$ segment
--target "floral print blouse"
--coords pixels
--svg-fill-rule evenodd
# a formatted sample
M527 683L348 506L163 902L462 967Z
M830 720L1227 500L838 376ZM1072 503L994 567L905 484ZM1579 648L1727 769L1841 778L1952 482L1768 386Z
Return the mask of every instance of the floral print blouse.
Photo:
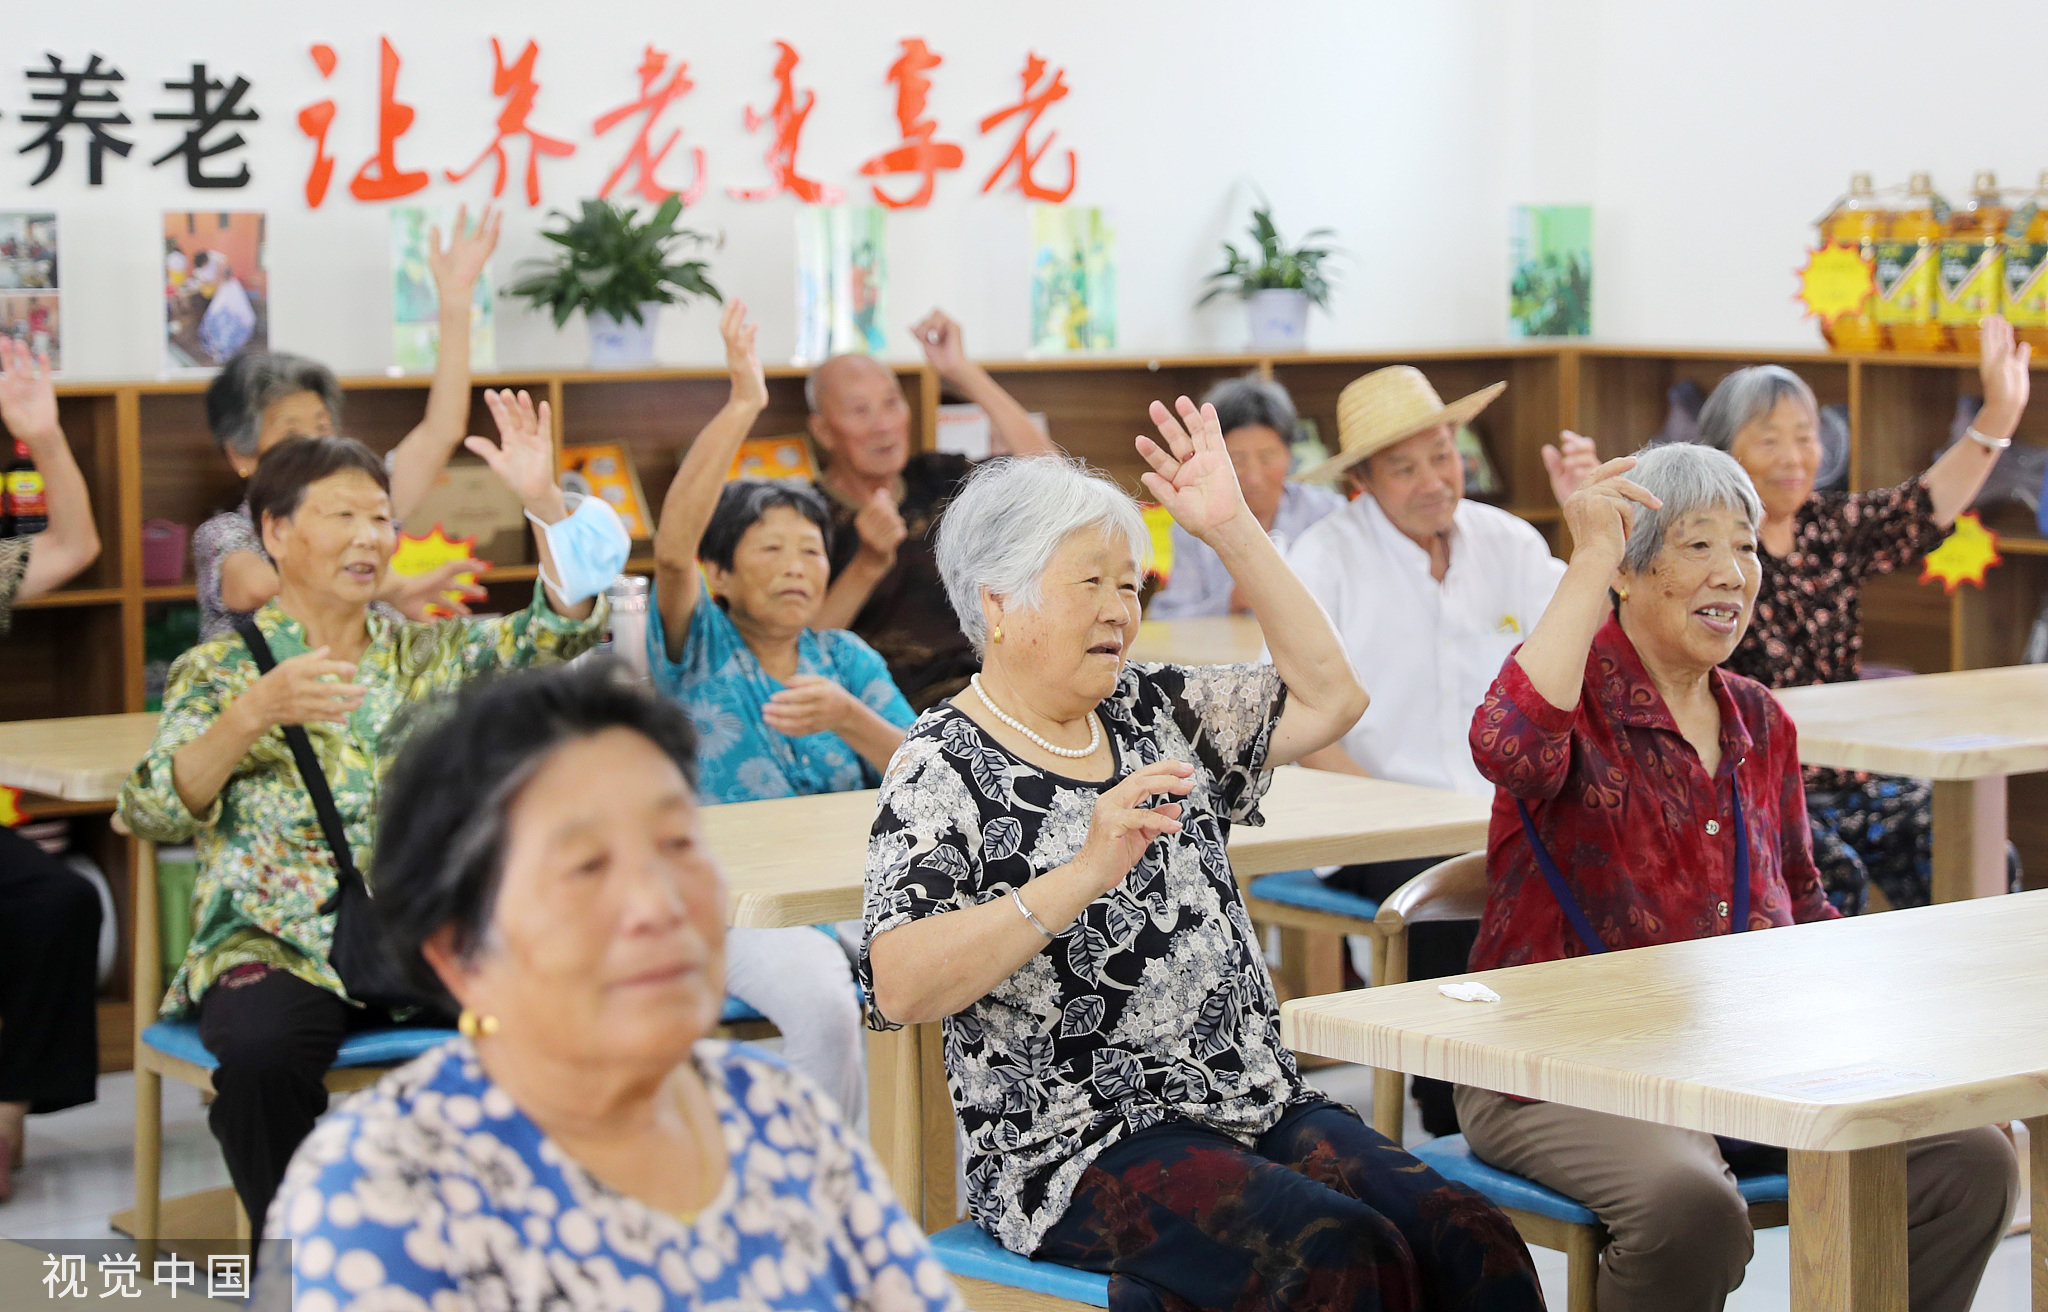
M1577 708L1561 709L1542 697L1516 659L1509 658L1474 717L1470 738L1476 765L1497 787L1487 844L1488 896L1469 966L1476 971L1587 954L1537 863L1516 809L1518 800L1600 941L1610 951L1731 933L1736 863L1735 806L1741 808L1750 851L1748 930L1833 918L1812 858L1794 726L1770 693L1751 680L1717 669L1708 676L1720 713L1720 762L1712 775L1682 733L1620 624L1610 618L1594 639Z
M1097 1154L1129 1135L1180 1116L1248 1143L1275 1124L1288 1106L1312 1098L1280 1038L1276 998L1225 849L1231 823L1263 824L1256 805L1272 781L1265 754L1287 690L1270 664L1199 667L1126 665L1113 692L1097 708L1116 760L1110 781L1083 783L1020 762L950 703L927 710L910 732L883 781L865 874L865 942L912 920L1000 899L1080 852L1100 794L1137 767L1171 758L1197 766L1179 833L1155 840L1128 876L989 994L941 1023L950 1094L966 1135L969 1214L1011 1251L1029 1256L1069 1205L1076 1183ZM860 971L865 997L874 998L871 965L864 951ZM890 1029L894 1023L871 1006L870 1026Z
M25 576L33 541L30 537L0 537L0 636L5 636L10 626L13 603Z
M231 633L188 650L171 668L156 740L122 788L119 811L137 837L159 842L195 842L199 860L190 948L163 1002L162 1015L175 1018L193 1008L213 981L237 965L261 963L288 970L310 984L346 996L330 961L332 918L316 911L336 887L334 861L281 729L269 730L239 763L211 807L197 816L188 811L172 782L172 757L204 732L260 675L240 635ZM588 620L570 620L552 611L538 582L529 608L506 617L428 622L395 621L373 611L368 615L369 641L355 678L369 690L347 725L309 724L305 728L334 795L356 861L374 888L371 862L380 777L400 747L392 722L406 706L444 694L479 675L572 658L595 645L608 615L602 598ZM303 628L272 602L255 612L255 621L280 663L308 651Z
M254 1307L287 1290L295 1308L488 1309L498 1312L658 1312L665 1308L741 1310L858 1309L864 1312L962 1312L959 1295L893 1194L874 1157L821 1094L772 1057L743 1045L701 1041L692 1056L719 1113L728 1160L726 1180L713 1202L688 1222L616 1192L568 1157L484 1072L467 1040L455 1039L392 1073L324 1117L297 1151L272 1207L266 1233L290 1240L290 1256L262 1269Z

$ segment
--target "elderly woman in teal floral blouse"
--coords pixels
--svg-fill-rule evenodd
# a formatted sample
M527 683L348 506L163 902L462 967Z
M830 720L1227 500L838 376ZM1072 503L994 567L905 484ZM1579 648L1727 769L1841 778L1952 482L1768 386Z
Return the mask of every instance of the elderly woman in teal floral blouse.
M250 484L250 505L281 579L279 594L252 618L279 663L263 675L239 632L204 643L181 657L170 674L157 741L122 789L120 812L137 836L161 842L195 841L201 861L191 945L162 1006L167 1018L197 1014L202 1040L219 1060L210 1122L248 1215L258 1230L292 1153L327 1105L322 1078L347 1032L390 1019L350 999L329 958L335 918L318 910L335 890L336 865L280 726L304 724L359 863L372 851L380 775L397 747L390 730L399 711L484 674L574 657L595 644L604 616L588 599L572 603L543 583L529 607L506 618L397 622L370 608L396 545L383 462L361 444L343 438L301 438L268 451ZM561 578L547 535L567 514L554 480L545 403L536 411L525 395L485 393L504 443L468 442L519 497L536 522L543 579Z

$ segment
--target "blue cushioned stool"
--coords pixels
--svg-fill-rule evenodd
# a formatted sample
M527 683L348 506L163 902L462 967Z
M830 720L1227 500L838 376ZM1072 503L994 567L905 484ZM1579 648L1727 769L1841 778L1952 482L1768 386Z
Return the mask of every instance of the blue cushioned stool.
M1108 1276L1021 1257L1004 1248L975 1223L968 1220L931 1234L930 1243L941 1265L953 1276L968 1307L979 1309L1049 1310L1079 1306L1107 1308L1109 1281Z
M457 1035L451 1029L394 1027L361 1031L346 1038L340 1046L333 1068L391 1067L405 1063ZM190 1021L157 1021L143 1030L141 1042L163 1056L182 1061L209 1073L218 1067L218 1060L201 1043L198 1023Z
M1373 900L1329 886L1311 870L1295 870L1254 877L1246 886L1246 908L1255 923L1273 926L1280 931L1280 966L1273 976L1282 1000L1341 991L1343 935L1357 934L1372 938L1377 956L1379 933L1375 921L1379 906Z

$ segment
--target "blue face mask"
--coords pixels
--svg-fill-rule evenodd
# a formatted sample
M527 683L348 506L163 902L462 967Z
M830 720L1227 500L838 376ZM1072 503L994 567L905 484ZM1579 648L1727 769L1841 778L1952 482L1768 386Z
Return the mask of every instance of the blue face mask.
M583 496L567 517L549 526L528 513L527 517L542 531L553 561L554 575L543 570L543 580L566 604L574 605L605 592L624 567L630 551L630 537L614 508L598 496Z

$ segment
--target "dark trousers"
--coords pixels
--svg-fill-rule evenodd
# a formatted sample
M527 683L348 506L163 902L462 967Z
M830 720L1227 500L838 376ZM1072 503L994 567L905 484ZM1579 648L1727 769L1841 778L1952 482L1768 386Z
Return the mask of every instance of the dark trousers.
M85 879L10 828L0 827L0 1102L26 1102L34 1113L52 1112L94 1101L98 1058L95 999L98 945L102 914L98 894Z
M284 971L258 965L235 968L206 990L198 1007L201 1040L220 1062L213 1078L216 1095L209 1113L209 1127L220 1145L234 1187L250 1219L253 1244L261 1245L266 1214L294 1152L329 1105L324 1079L344 1038L355 1030L392 1024L388 1014L351 1004Z
M1475 921L1422 922L1408 929L1408 979L1415 980L1438 978L1464 973L1479 929ZM1410 879L1439 862L1441 857L1344 866L1326 878L1331 886L1381 902ZM1453 1086L1444 1081L1414 1076L1411 1086L1421 1114L1424 1129L1434 1138L1459 1133L1459 1124L1453 1098Z
M1262 1308L1275 1312L1404 1312L1427 1308L1493 1312L1543 1308L1542 1294L1527 1249L1504 1214L1477 1192L1447 1181L1337 1105L1324 1102L1294 1108L1249 1148L1221 1133L1178 1119L1138 1133L1106 1149L1082 1174L1067 1210L1048 1233L1035 1257L1110 1275L1110 1312L1188 1312L1192 1309Z

